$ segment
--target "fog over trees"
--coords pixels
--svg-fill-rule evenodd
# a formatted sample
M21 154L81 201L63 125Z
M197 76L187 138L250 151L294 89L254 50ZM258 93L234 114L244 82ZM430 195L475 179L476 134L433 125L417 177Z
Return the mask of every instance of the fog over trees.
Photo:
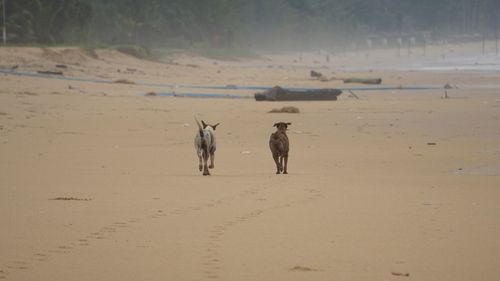
M8 42L20 44L100 44L104 45L133 44L148 46L165 46L183 48L195 45L202 45L216 48L221 47L250 46L261 47L272 46L287 49L303 49L313 46L329 46L379 36L393 37L407 34L426 37L430 40L454 38L477 35L494 37L500 22L500 0L291 0L106 0L5 0L6 24Z

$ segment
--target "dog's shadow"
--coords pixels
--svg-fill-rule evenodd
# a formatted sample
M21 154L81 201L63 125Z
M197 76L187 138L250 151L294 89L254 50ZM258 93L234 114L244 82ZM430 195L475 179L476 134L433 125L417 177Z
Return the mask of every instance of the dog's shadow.
M252 178L273 177L282 177L305 176L314 176L314 173L294 172L287 174L280 174L278 175L274 173L264 172L259 172L257 173L220 173L214 174L210 176L204 176L198 173L188 173L170 174L167 176L174 177L199 178Z

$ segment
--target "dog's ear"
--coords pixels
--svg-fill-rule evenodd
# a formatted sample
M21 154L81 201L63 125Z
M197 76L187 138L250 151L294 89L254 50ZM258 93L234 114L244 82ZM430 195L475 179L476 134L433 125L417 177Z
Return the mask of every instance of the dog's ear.
M276 123L272 126L274 127L278 127L279 123Z
M204 130L207 126L207 124L202 120L201 120L203 128Z
M290 125L293 124L289 122L285 124Z
M213 130L216 130L216 128L219 124L220 126L220 123L218 123L212 126Z

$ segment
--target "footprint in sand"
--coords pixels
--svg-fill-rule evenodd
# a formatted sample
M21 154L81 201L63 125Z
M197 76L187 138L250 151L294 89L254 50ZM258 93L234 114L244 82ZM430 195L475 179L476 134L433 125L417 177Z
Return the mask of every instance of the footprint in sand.
M112 233L116 232L116 229L113 227L102 227L100 231L101 233L103 232Z
M48 251L50 252L59 254L63 254L70 253L73 247L62 245L59 246L54 249Z
M216 279L219 277L218 273L220 270L219 257L220 244L219 246L220 241L217 237L222 235L212 235L210 241L208 241L206 250L206 254L204 257L205 262L203 264L205 269L204 274L205 278L212 279Z
M89 246L89 241L86 239L78 239L78 245L81 246Z
M106 239L106 238L105 234L99 231L100 232L93 232L89 234L86 238L92 239L96 239L100 240L102 239Z
M163 210L157 210L151 217L151 218L155 218L154 219L163 217L167 215Z
M312 200L319 199L317 198L321 197L321 191L314 189L308 189L307 191L312 195L309 197L308 198Z
M14 260L13 265L7 267L11 269L25 270L29 269L28 263L23 261L15 261Z
M233 219L229 220L224 223L220 225L215 225L210 231L206 245L206 255L203 257L205 261L203 264L205 269L204 274L207 279L219 279L219 273L221 268L219 258L219 252L222 247L221 241L227 229L235 225L239 224L244 223L252 218L260 216L265 210L258 209L246 214L234 217Z
M318 271L317 269L309 268L311 267L300 266L296 266L289 269L291 271L310 272L313 271Z
M239 222L243 222L248 220L248 216L239 216L241 217L236 217L236 221Z
M46 254L40 253L36 253L33 255L35 260L40 262L47 261L48 257L48 255Z
M125 222L116 222L112 223L112 226L123 228L129 227L127 226L129 225Z
M206 277L209 279L210 279L214 280L219 278L220 277L216 274L210 271L206 271L206 275L207 273Z

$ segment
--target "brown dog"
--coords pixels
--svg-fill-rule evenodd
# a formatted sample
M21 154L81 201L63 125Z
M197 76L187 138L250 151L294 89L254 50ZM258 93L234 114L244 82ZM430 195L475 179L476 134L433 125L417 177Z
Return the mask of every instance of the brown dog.
M276 164L276 170L277 168L276 174L280 174L281 171L284 174L288 174L287 169L288 156L289 148L289 141L286 132L288 127L292 123L279 122L274 124L274 127L277 127L277 131L270 136L269 144L272 154L274 160Z

